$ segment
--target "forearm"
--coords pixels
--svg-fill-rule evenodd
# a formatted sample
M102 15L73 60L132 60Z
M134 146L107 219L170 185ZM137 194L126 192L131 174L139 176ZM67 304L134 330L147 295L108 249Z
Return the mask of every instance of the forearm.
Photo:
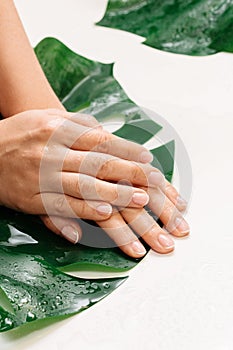
M3 117L8 117L20 112L32 109L51 108L64 108L50 86L42 70L25 32L12 0L1 0L0 3L0 111Z

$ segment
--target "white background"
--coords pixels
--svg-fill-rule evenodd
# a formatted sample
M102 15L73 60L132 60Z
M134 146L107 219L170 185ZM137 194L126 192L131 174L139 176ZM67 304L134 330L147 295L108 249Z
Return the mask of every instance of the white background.
M233 253L232 206L233 189L231 180L233 171L232 159L233 139L232 101L233 91L233 54L219 54L207 57L190 57L161 52L141 44L142 38L128 33L106 28L97 27L93 24L101 19L105 11L106 0L29 0L17 0L16 3L33 46L46 36L53 36L61 40L78 53L101 62L115 62L114 74L131 98L137 103L155 111L167 119L180 135L188 151L193 171L193 188L187 218L191 226L191 234L189 238L176 240L176 251L168 256L164 256L151 252L130 274L129 280L111 295L93 307L71 318L27 335L16 332L0 335L0 349L35 350L115 349L156 350L203 350L208 348L212 350L232 350L233 335Z

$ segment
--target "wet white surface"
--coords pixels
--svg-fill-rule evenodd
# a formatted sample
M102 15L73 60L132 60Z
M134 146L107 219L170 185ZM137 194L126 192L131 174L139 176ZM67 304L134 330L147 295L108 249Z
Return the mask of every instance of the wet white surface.
M33 45L46 36L55 36L77 52L90 58L106 62L116 61L114 73L131 98L137 103L153 110L166 118L176 130L182 139L188 151L193 171L193 189L187 218L190 223L192 232L189 238L176 240L176 251L168 256L164 256L151 252L138 267L131 272L128 281L111 295L93 307L78 315L27 335L21 335L15 332L0 335L0 350L39 350L114 349L157 350L204 350L208 348L212 350L232 350L233 332L233 266L232 251L233 247L232 208L233 187L231 183L233 138L232 100L233 92L233 55L220 53L209 57L199 58L164 53L140 44L142 38L131 34L106 28L95 27L94 23L102 17L106 4L106 0L65 0L35 1L15 0L16 4L24 21L27 31Z

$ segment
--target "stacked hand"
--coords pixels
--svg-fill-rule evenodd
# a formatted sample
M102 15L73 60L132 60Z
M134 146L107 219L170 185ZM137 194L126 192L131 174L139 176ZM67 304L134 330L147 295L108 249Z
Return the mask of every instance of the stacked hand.
M181 213L185 209L186 205L173 186L165 180L163 175L149 164L152 159L151 155L143 146L124 140L105 131L92 116L69 113L64 111L48 109L23 112L0 122L0 135L1 139L0 152L1 167L0 174L1 185L0 192L0 204L28 213L40 215L46 226L56 233L61 235L73 243L77 243L82 234L77 218L90 219L96 221L125 253L133 257L139 257L145 254L145 249L135 234L140 235L145 242L156 251L163 253L169 252L175 247L169 232L176 236L183 236L189 234L189 228ZM166 229L161 228L143 207L147 206L160 218Z

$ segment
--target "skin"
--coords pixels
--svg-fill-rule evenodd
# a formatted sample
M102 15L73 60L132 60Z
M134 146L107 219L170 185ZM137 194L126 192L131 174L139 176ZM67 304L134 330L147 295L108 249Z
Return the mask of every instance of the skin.
M2 0L0 4L0 86L4 87L0 92L0 110L4 120L0 121L0 159L1 163L0 180L2 185L0 191L0 204L24 212L40 215L44 223L50 230L74 243L78 242L82 235L81 229L75 217L95 220L125 253L133 257L142 257L146 252L144 247L135 234L136 233L154 250L161 253L171 252L175 246L170 234L181 238L189 233L189 227L181 214L186 207L186 203L179 195L175 188L165 180L163 175L149 164L152 159L150 154L144 147L112 135L104 130L92 116L66 112L51 88L43 72L31 47L12 1ZM147 204L160 219L166 228L161 228L143 207ZM131 185L126 187L125 182Z

